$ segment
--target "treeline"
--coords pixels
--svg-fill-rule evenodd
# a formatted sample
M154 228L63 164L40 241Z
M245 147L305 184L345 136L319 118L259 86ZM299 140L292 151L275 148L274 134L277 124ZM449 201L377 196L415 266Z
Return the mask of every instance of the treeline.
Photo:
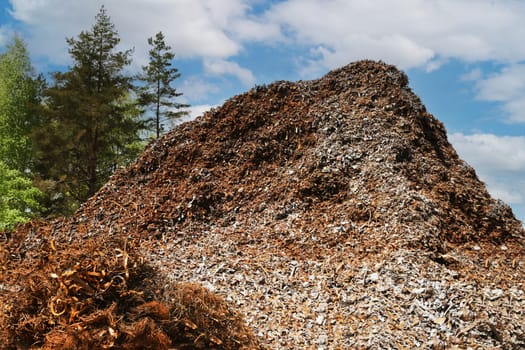
M0 56L0 230L12 228L16 224L37 217L50 217L70 214L99 189L116 169L132 162L143 148L148 138L160 136L165 130L164 124L187 113L183 109L189 106L174 101L181 95L171 84L181 75L172 65L174 54L165 42L162 32L149 39L149 64L143 67L140 74L134 76L125 72L131 62L132 50L118 51L120 37L104 7L101 7L90 30L81 32L78 37L66 39L73 64L65 71L52 73L50 81L35 73L24 41L16 35Z

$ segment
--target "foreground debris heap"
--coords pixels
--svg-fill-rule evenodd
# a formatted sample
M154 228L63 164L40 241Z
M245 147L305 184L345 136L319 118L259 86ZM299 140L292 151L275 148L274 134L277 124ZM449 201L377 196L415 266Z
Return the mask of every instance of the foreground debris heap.
M507 205L492 198L471 167L462 161L449 143L443 125L427 112L418 97L411 92L406 75L392 66L379 62L361 61L331 72L317 81L281 82L251 89L149 145L136 164L119 172L69 220L29 225L5 236L0 247L2 267L0 285L0 332L5 349L28 346L57 349L68 343L71 348L225 348L325 349L346 348L493 348L516 349L525 347L524 229Z
M196 284L184 283L167 285L164 279L143 261L134 242L118 235L100 236L92 240L64 243L64 237L56 237L48 231L50 226L28 225L24 237L7 235L7 241L0 253L3 269L1 279L12 283L2 285L2 312L0 316L1 349L37 348L50 349L167 349L174 345L179 349L238 348L258 348L250 332L243 324L239 315L231 311L224 300ZM5 277L6 269L10 275Z

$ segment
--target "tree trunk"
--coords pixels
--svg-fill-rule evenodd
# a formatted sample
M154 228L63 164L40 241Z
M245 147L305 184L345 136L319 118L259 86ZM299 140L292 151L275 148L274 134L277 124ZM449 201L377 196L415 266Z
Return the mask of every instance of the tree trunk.
M97 175L98 148L98 123L96 120L93 132L94 133L89 146L88 162L87 166L88 174L88 198L95 194L97 190L97 184L98 180ZM87 201L87 198L83 199Z
M160 79L157 79L157 90L156 109L156 138L158 139L160 135Z

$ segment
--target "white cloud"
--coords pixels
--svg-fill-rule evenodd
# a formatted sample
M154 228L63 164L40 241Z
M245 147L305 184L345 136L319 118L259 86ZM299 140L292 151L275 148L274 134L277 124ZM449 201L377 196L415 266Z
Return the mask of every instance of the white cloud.
M203 57L212 57L225 58L237 54L242 48L241 42L233 38L235 33L231 33L230 28L234 23L242 30L252 27L259 28L262 24L248 19L244 12L249 10L248 1L243 0L113 0L109 2L101 0L85 1L53 0L10 0L12 7L11 15L26 25L33 54L44 57L53 63L63 64L68 62L67 46L64 38L77 36L82 31L90 28L101 5L104 4L122 38L122 48L135 48L135 56L139 66L145 63L148 49L146 39L161 30L165 33L168 44L172 45L178 56L186 58ZM258 32L264 33L265 29Z
M241 67L238 63L230 61L218 59L213 60L205 60L204 65L205 71L210 74L215 75L223 75L227 74L232 75L236 77L246 86L252 86L255 82L255 78L251 71L245 68Z
M479 80L476 85L478 90L477 98L481 100L501 102L503 110L506 114L509 122L525 122L525 64L515 64L503 68L500 72L493 74L486 78Z
M220 90L218 86L205 81L201 78L197 76L191 76L183 81L179 90L185 95L181 96L188 100L193 101L199 101L206 100L210 94L218 93Z
M514 206L518 208L525 202L525 183L518 181L512 183L512 187L505 181L503 179L497 180L492 178L489 187L490 192L493 197L501 199L508 204L512 204ZM522 221L525 220L525 216L523 216L520 209L520 213L516 212L515 214L519 214Z
M505 101L510 98L514 98L520 95L523 89L525 89L525 65L516 65L504 68L501 72L494 74L480 82L478 86L480 90L478 96L479 98L490 101Z
M112 18L122 34L123 42L136 47L137 56L145 55L147 51L146 44L147 37L153 36L156 32L161 31L165 34L167 43L172 47L179 57L187 58L202 57L227 57L237 54L241 48L240 43L233 41L226 32L222 22L217 19L223 16L228 19L238 16L237 10L230 5L222 9L210 5L208 0L160 0L152 1L130 0L113 0L107 7ZM230 4L242 6L242 0L232 0ZM221 0L213 3L225 3Z
M525 136L500 136L492 134L478 134L466 135L459 133L455 133L450 135L451 142L458 151L460 155L464 156L467 161L477 169L487 174L499 171L525 173Z
M464 74L460 77L460 80L465 82L476 81L481 80L483 76L483 73L481 69L479 68L475 68Z
M64 64L68 61L67 48L64 38L75 37L83 30L89 30L100 7L104 4L122 39L121 44L124 49L135 48L136 65L140 66L146 62L148 47L146 39L161 30L179 58L213 58L224 59L238 54L242 48L242 39L261 40L279 35L279 27L248 16L251 0L119 0L105 1L101 0L85 1L55 0L10 0L13 9L12 13L13 17L24 23L29 30L31 49L36 55L46 57L55 63Z
M200 116L205 112L217 106L212 105L208 105L206 104L204 105L200 105L192 106L189 108L189 112L190 112L188 117L186 117L184 121L192 120Z
M266 3L266 13L254 13L252 7L266 2L259 0L114 0L105 2L108 12L121 35L123 48L135 47L136 67L145 63L148 49L146 39L161 30L178 57L232 62L234 57L242 52L247 43L260 42L270 45L285 45L291 48L316 48L311 55L297 61L330 69L363 58L380 59L404 68L425 67L429 70L437 69L442 63L453 57L467 61L483 61L518 62L525 59L525 47L522 43L525 32L522 22L525 17L525 2L516 0L399 0L289 0ZM10 0L14 16L28 26L31 35L30 46L33 53L61 63L67 60L67 49L64 37L76 36L82 29L89 29L103 0L81 1L59 0ZM251 77L238 69L236 75L246 83Z
M204 112L208 111L216 106L212 105L208 105L204 104L205 105L200 105L190 106L187 110L188 114L171 122L169 122L173 125L171 125L172 128L176 126L186 122L191 121L204 114Z
M12 38L13 34L12 29L7 26L0 26L0 48L4 47L10 40Z
M485 182L490 193L495 197L501 199L514 207L518 216L523 220L525 219L525 136L499 136L491 134L477 134L467 135L459 133L454 133L448 137L461 158L474 167L481 180Z
M516 62L525 58L525 48L522 44L525 31L522 20L525 16L525 3L514 0L493 1L489 0L408 0L400 1L382 0L370 1L348 0L288 0L277 4L267 13L267 17L280 24L284 31L299 44L324 47L326 51L318 61L330 69L360 58L368 58L381 59L398 65L403 68L422 66L435 61L436 56L442 59L457 58L467 61L496 60Z
M10 0L12 7L12 16L16 19L24 23L29 34L28 42L32 54L43 57L54 63L63 64L69 62L69 56L67 50L66 38L77 36L81 30L89 29L92 24L102 2L96 1L86 1L42 0L25 1L23 0Z
M239 18L230 25L231 30L237 39L243 42L250 41L257 41L269 43L284 43L287 39L282 35L280 27L277 23L273 23L263 19L253 18L248 19L246 18Z

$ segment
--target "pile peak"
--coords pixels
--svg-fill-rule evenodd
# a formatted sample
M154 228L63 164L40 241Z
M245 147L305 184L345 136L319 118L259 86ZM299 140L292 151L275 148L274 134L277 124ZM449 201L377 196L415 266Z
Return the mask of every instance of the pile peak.
M102 220L126 220L138 202L144 209L138 230L145 235L168 235L196 225L254 225L262 228L269 220L299 222L306 219L312 228L331 222L349 222L354 227L375 228L400 225L409 228L402 242L440 252L445 242L458 243L481 240L502 241L515 234L521 234L522 228L507 205L491 197L473 169L460 159L448 141L444 125L428 113L418 97L409 89L407 76L392 65L368 60L354 63L333 71L319 80L292 82L279 81L267 86L259 86L229 100L221 107L206 113L194 121L183 125L149 146L137 163L116 175L76 216L78 220L95 215ZM385 233L377 241L392 242L392 237ZM337 242L341 237L328 235L325 240ZM114 211L121 213L116 219L113 215Z

